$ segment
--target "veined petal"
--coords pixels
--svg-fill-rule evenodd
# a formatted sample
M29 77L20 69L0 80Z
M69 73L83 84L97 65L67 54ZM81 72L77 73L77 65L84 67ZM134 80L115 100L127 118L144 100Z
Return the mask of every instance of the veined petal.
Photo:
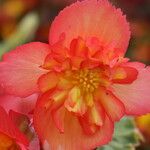
M83 96L82 96L80 88L76 87L73 87L75 88L71 88L73 89L69 92L67 100L65 102L65 107L71 112L73 112L82 116L86 111L87 109L87 107L84 101L85 101Z
M20 132L18 128L17 128L12 120L1 106L0 107L0 133L2 133L10 137L11 137L11 138L16 140L16 142L18 142L24 145L24 146L28 146L28 143L29 145L27 138L23 135L24 134Z
M63 108L60 108L56 110L51 112L52 118L56 126L60 132L60 133L64 133L64 120L65 112Z
M101 105L97 103L99 102L95 102L95 106L91 108L91 118L92 122L96 124L98 126L102 126L104 122L104 119L105 117L103 108L100 106Z
M43 143L46 141L47 141L51 150L61 149L64 150L75 150L79 149L86 150L90 150L96 148L96 147L107 143L111 140L112 136L113 128L113 123L108 119L110 118L106 118L104 124L95 134L91 136L87 135L83 132L80 124L76 116L72 115L71 113L66 111L65 113L64 122L64 133L60 133L58 129L56 127L54 122L53 121L50 113L46 113L43 108L39 107L38 106L36 110L35 108L34 124L39 136Z
M89 108L89 109L83 116L79 117L79 120L83 129L86 134L91 135L95 133L99 130L101 126L103 126L105 118L105 112L99 103L96 102L96 103L93 107Z
M50 51L50 49L49 45L42 43L38 42L34 42L32 43L26 44L18 47L14 50L4 55L3 60L4 61L0 62L0 83L6 90L9 94L12 94L18 96L25 97L30 95L34 93L39 91L37 84L37 81L40 76L45 73L46 73L46 70L45 70L40 67L43 63L45 58Z
M52 54L50 54L46 56L44 63L42 66L42 68L49 70L57 69L58 71L58 68L62 67L60 66L61 64L54 59Z
M115 68L114 71L112 78L112 82L115 83L125 84L129 84L133 82L133 81L137 79L138 72L135 68L126 66L122 66Z
M123 103L112 94L112 93L101 88L99 88L99 93L98 95L100 96L97 96L97 100L98 98L100 102L106 112L106 113L110 118L111 119L113 120L111 121L119 121L121 118L125 113L125 109Z
M110 4L107 0L84 0L86 1L79 2L79 1L66 8L62 11L60 13L55 19L51 27L49 37L49 41L52 45L58 41L59 37L62 33L66 34L64 43L66 47L69 47L71 41L75 38L81 37L85 40L86 40L90 37L94 37L98 38L101 43L103 43L103 47L104 46L112 44L114 45L114 49L119 49L115 51L120 55L123 55L125 52L128 45L129 40L130 36L129 26L127 22L120 9L117 9Z
M138 70L138 74L137 78L133 83L125 85L121 84L114 84L113 87L114 91L112 92L116 95L115 96L119 98L125 106L126 114L131 115L141 115L150 112L150 91L149 93L150 85L150 67L145 67L145 65L141 63L134 62L132 63L127 63L127 66L133 67Z
M55 89L57 90L49 91L47 92L42 95L39 99L37 103L38 107L44 108L45 113L51 115L52 118L54 122L56 127L57 127L59 131L63 133L64 131L64 120L63 122L64 113L61 108L64 103L64 101L67 97L68 92L66 91L62 91Z
M54 72L49 72L49 73L42 75L38 80L39 89L43 92L45 92L53 88L55 88L56 84L57 85L59 78L58 80L58 75Z
M0 107L1 105L4 109L5 107L6 112L9 112L10 110L14 110L14 111L28 115L33 111L37 100L38 94L35 94L25 98L16 97L11 95L5 95L7 94L0 96Z
M95 124L85 121L85 116L84 118L82 117L79 118L80 125L81 125L84 132L86 134L90 136L97 132L99 129L100 131L100 126L98 126Z
M71 56L76 56L85 58L86 56L87 58L88 52L88 48L86 46L85 42L82 38L78 37L80 38L74 39L72 40L70 46L70 51L69 51Z

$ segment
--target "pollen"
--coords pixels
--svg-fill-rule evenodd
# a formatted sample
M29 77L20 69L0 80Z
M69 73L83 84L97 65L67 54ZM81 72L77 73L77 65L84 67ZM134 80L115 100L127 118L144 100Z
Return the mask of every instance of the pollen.
M99 72L98 70L86 69L82 69L77 71L74 73L74 81L75 81L74 83L78 86L79 86L82 91L87 92L94 92L94 90L98 88L100 81Z

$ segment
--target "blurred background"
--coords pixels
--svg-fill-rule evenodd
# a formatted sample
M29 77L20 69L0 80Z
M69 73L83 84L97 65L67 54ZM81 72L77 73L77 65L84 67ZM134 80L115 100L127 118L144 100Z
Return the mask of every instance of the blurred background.
M52 21L57 14L61 10L68 5L74 2L76 0L0 0L0 57L6 52L13 49L17 46L31 41L35 41L48 42L48 38L49 28ZM121 8L123 12L127 15L127 18L130 24L132 35L130 42L129 48L127 53L128 57L135 61L140 61L146 63L147 65L150 64L150 0L111 0L116 6ZM141 142L141 145L136 150L150 150L150 115L146 115L135 119L137 127L139 128L144 138Z

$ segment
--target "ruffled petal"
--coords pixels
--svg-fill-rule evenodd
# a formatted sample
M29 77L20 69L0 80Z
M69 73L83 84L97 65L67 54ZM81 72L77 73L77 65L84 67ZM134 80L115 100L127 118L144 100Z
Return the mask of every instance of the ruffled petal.
M25 97L30 95L34 93L35 92L39 91L37 84L37 81L40 76L45 73L46 73L46 71L40 67L44 62L44 60L47 55L50 51L50 47L46 44L38 42L34 42L32 43L26 44L22 46L17 47L16 49L4 55L3 60L4 61L0 63L0 83L6 90L9 94L12 94L18 96Z
M38 105L35 112L34 121L34 125L39 136L43 143L43 145L45 141L47 141L51 150L61 149L64 150L75 150L79 149L86 150L90 150L96 148L96 147L107 143L111 140L113 131L113 123L108 119L110 118L106 118L104 124L100 129L100 130L95 133L94 135L90 136L84 133L80 124L77 117L72 115L70 112L66 111L65 110L64 125L64 133L60 133L60 132L55 125L55 124L52 119L51 113L47 111L45 111L45 109L39 106Z
M80 38L74 39L72 40L70 46L70 51L69 51L71 56L83 57L87 57L88 55L88 48L87 48L85 43L83 39L79 37Z
M125 84L129 84L133 82L133 81L137 79L138 72L135 68L131 67L123 66L121 66L116 68L115 67L114 72L112 78L112 82L115 83Z
M106 112L106 113L110 118L113 121L119 121L125 113L125 109L123 103L117 98L109 91L107 91L101 88L99 88L99 96L96 96L99 98L96 98L100 100L99 101L103 107Z
M6 95L0 96L0 106L2 106L8 113L10 110L14 110L14 111L28 115L33 111L35 106L38 94L35 94L28 97L24 98L17 97L10 95Z
M84 101L85 101L83 95L82 97L81 90L77 87L73 87L71 91L69 92L67 100L65 102L65 107L71 112L73 112L82 116L86 111L87 109L86 105Z
M119 84L114 84L113 87L113 93L124 103L126 111L126 114L131 115L141 115L150 112L150 89L150 67L145 67L145 65L144 64L135 62L136 63L127 63L127 66L133 67L138 70L138 74L137 78L133 83L125 85Z
M64 103L64 101L67 97L68 92L66 91L54 90L50 90L52 91L49 91L43 94L39 99L37 105L38 105L45 108L45 113L50 113L53 121L54 121L55 125L58 129L59 131L63 133L64 131L64 125L63 125L64 123L63 118L64 114L61 107Z
M12 120L1 106L0 107L0 132L16 140L16 142L18 142L24 144L26 146L29 144L27 138L20 132L18 128L16 128L16 127L12 121Z
M97 103L91 108L89 108L89 109L83 116L79 117L79 120L81 125L83 129L86 134L91 135L98 131L99 130L101 126L103 126L105 119L105 112L104 110L99 103Z
M126 20L126 18L122 13L120 9L117 9L110 4L107 0L84 0L86 1L79 2L79 1L66 8L62 11L60 13L56 18L52 24L50 31L49 37L49 41L52 45L58 41L61 34L64 33L65 35L65 46L69 47L70 44L72 40L79 37L79 36L86 40L89 38L95 37L98 38L101 43L105 46L109 45L113 45L113 47L119 55L123 55L125 52L128 45L129 40L130 36L129 26Z
M40 77L38 81L39 89L43 92L45 92L53 88L55 88L56 84L57 86L58 81L58 77L56 73L54 72L50 72L46 74L45 74Z

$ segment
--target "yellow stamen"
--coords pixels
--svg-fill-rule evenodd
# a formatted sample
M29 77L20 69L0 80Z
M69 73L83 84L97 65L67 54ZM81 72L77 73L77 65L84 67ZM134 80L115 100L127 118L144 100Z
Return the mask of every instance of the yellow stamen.
M88 92L94 92L95 89L98 88L100 82L99 71L97 70L84 69L77 71L73 74L74 76L73 83L75 83L77 87L78 86L79 86L81 90L81 91Z

